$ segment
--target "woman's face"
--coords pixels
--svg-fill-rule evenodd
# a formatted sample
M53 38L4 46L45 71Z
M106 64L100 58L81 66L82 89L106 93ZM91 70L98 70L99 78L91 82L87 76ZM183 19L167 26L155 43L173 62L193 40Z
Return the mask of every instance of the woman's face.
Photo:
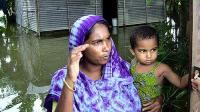
M102 65L107 63L109 58L109 56L111 49L111 39L110 34L108 30L107 26L103 25L105 24L100 24L98 23L93 26L93 29L90 35L89 34L89 38L84 42L90 45L84 52L84 57L86 62L96 65Z

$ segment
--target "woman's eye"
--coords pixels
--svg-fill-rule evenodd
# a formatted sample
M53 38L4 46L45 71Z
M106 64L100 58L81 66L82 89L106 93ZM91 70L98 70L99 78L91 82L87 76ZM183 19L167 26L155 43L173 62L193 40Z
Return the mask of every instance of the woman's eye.
M102 43L102 40L99 40L92 43L94 45L98 45Z

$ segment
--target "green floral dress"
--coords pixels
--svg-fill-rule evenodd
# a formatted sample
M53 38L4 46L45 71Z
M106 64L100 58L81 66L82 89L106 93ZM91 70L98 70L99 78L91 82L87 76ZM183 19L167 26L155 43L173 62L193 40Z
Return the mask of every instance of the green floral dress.
M134 79L134 83L138 90L142 103L143 103L153 100L157 97L160 96L161 92L161 87L158 83L155 75L155 71L157 67L159 64L159 62L156 62L156 63L149 72L145 73L137 73L136 70L136 64L132 65L131 68L131 74L133 75Z

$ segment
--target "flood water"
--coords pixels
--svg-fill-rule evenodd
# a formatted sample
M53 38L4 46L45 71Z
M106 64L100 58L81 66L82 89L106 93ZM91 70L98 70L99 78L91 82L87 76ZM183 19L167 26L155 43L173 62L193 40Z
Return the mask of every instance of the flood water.
M62 67L66 64L67 60L67 41L68 35L64 36L56 37L52 36L44 37L38 37L33 33L27 33L27 31L20 27L10 26L4 32L0 33L0 94L0 112L45 112L45 109L43 107L44 99L48 91L52 75L56 70ZM130 61L131 56L129 52L129 41L128 36L132 28L131 26L127 28L116 28L112 30L113 40L114 40L119 52L124 59Z

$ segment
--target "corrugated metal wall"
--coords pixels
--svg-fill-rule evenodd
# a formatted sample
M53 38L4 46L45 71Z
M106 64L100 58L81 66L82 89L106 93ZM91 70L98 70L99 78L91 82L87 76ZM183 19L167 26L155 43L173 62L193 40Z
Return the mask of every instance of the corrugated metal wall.
M68 11L67 7L67 3L66 0L39 0L39 4L38 2L39 8L39 24L40 32L49 31L58 30L62 30L67 28L68 19L67 18Z
M63 30L70 27L73 24L76 19L84 15L92 14L103 15L102 8L102 0L57 0L59 1L51 0L16 0L17 23L22 26L30 29L37 32L51 31L58 30ZM164 9L164 0L118 0L118 26L131 25L140 24L144 23L157 22L163 20L165 16ZM148 2L146 1L152 1L150 2L146 3Z
M101 0L61 0L57 1L53 0L40 0L39 3L39 24L40 32L47 31L59 30L63 30L67 28L70 28L71 26L79 17L90 14L95 14L102 15L102 4Z
M162 21L165 17L164 8L164 0L151 0L151 2L147 2L146 0L118 0L118 26L121 26L132 25L146 23Z
M147 23L156 22L162 21L165 17L164 2L164 0L152 0L152 3L149 3L149 6L147 3Z
M16 22L17 24L22 25L22 13L23 15L22 9L23 3L22 5L22 0L15 0L16 14Z
M28 28L34 31L37 31L36 18L36 13L35 0L17 0L15 1L16 11L16 20L17 24L26 28Z
M22 26L30 29L36 32L52 31L57 30L63 30L70 27L76 19L80 17L85 15L92 14L102 15L102 0L17 0L15 1L16 7L16 11L17 15L16 20L18 24Z
M102 15L102 0L68 0L69 4L69 26L71 26L75 21L76 20L82 16L91 14Z

